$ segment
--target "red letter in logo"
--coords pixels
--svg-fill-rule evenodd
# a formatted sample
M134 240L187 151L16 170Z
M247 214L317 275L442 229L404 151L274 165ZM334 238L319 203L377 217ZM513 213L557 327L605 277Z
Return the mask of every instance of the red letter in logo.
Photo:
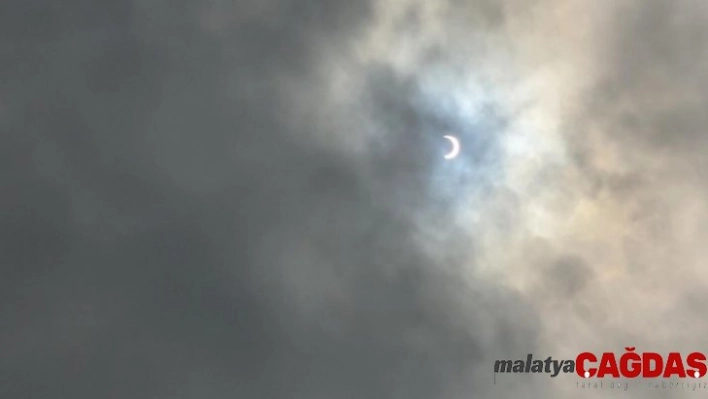
M645 352L642 356L642 378L655 378L660 376L662 372L663 368L663 362L662 357L658 353L650 352ZM655 368L652 370L651 363L653 360Z
M707 369L705 362L707 357L703 354L698 352L695 352L688 355L687 359L687 363L688 367L693 368L688 370L688 373L690 377L698 378L706 375Z
M666 367L664 371L664 378L669 378L673 375L676 375L680 378L685 378L686 375L682 359L680 353L676 352L673 352L668 355Z
M620 375L616 360L614 353L609 352L605 352L602 356L598 373L598 378L603 378L607 374L609 374L616 378L620 378Z
M583 352L577 356L576 361L576 373L582 378L589 378L595 375L596 372L596 368L591 368L586 371L586 370L584 365L586 361L592 362L596 362L597 358L591 353L587 352Z
M621 373L625 378L634 378L638 377L641 373L641 356L633 351L636 349L633 347L626 347L625 349L628 353L623 354L620 359L620 365L619 365Z

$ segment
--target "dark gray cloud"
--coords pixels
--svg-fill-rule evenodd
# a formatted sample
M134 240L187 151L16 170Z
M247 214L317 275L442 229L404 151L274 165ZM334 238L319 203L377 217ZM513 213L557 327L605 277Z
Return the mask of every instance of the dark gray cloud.
M586 286L592 276L591 271L585 262L579 257L565 255L552 264L548 271L550 275L547 279L555 281L558 296L564 298L571 298Z
M537 327L533 308L502 287L487 283L462 284L457 265L462 258L453 252L444 264L416 242L418 215L434 209L436 198L427 192L432 158L423 134L415 138L393 128L429 125L409 102L410 91L392 75L371 73L367 88L379 110L375 123L388 128L399 152L375 154L368 174L353 170L351 164L301 138L318 127L304 119L291 119L288 83L313 79L317 46L323 40L334 46L365 25L371 13L366 3L340 2L299 3L283 1L262 3L178 2L118 3L108 8L91 3L5 2L1 13L3 65L0 104L2 111L3 197L0 262L2 266L2 397L65 397L422 398L493 395L491 367L496 356L515 356L533 349ZM448 229L444 212L434 229ZM321 107L315 99L305 109Z

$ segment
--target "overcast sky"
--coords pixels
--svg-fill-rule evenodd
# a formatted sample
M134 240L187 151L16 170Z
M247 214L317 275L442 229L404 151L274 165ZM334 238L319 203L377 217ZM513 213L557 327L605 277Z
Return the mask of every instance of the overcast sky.
M641 351L708 351L708 280L708 2L683 0L382 0L378 1L200 0L87 1L5 0L0 4L0 374L0 398L384 399L545 398L577 397L576 376L498 376L494 386L493 361L535 355L569 360L585 350L622 352L626 345ZM607 390L583 391L584 397L694 397L702 392L633 388L615 395ZM459 157L447 162L445 134L455 134L463 145Z

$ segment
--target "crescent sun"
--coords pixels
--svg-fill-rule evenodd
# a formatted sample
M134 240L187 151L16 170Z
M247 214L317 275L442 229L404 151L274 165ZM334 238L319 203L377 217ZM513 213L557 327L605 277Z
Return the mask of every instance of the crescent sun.
M452 143L452 148L450 152L444 156L444 158L449 160L454 158L459 154L460 150L460 145L459 141L456 137L448 135L447 135L443 137L448 140Z

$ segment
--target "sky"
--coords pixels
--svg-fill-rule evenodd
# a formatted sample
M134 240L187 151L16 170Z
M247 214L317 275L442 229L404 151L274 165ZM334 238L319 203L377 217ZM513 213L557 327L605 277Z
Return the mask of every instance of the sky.
M707 351L708 244L708 3L695 0L437 0L302 0L93 1L5 0L0 6L0 301L0 396L11 398L170 398L405 399L617 397L646 398L689 398L701 393L685 389L578 390L574 376L493 375L494 360L533 356L571 359L585 351ZM446 161L447 133L460 138L460 156Z

